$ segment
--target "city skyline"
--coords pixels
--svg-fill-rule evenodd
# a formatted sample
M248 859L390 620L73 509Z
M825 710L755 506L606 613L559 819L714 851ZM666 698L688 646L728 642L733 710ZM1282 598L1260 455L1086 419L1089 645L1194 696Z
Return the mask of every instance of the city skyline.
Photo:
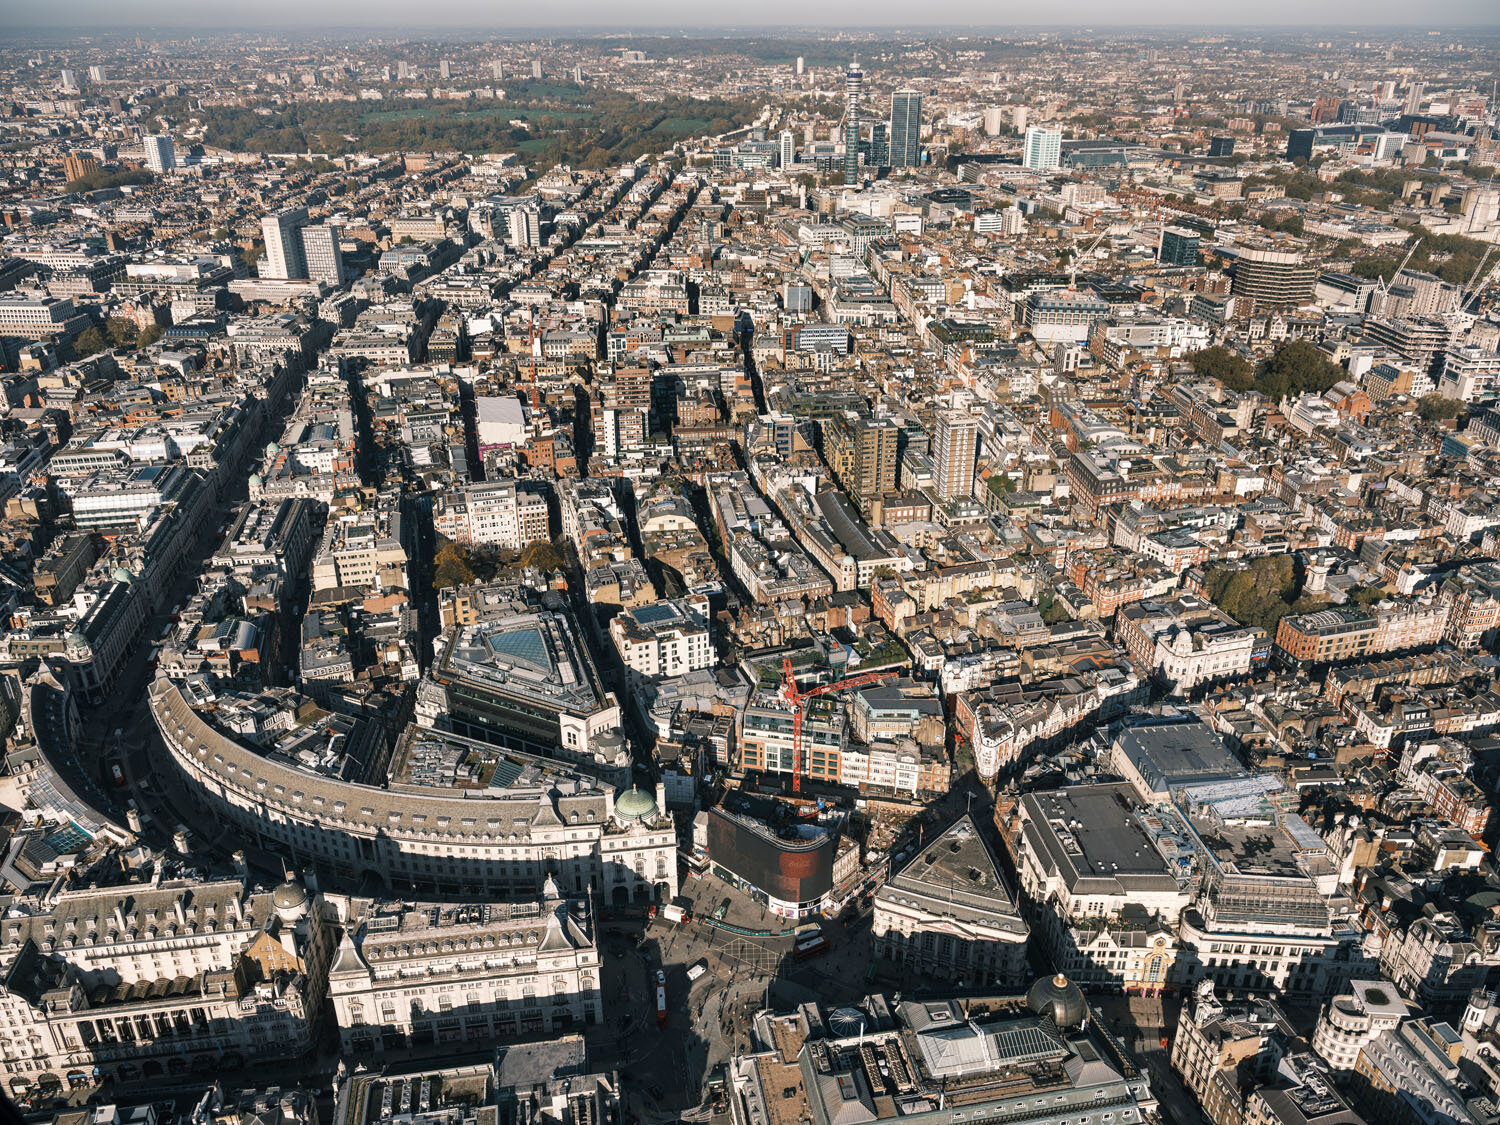
M288 28L477 31L516 33L555 29L576 32L611 32L629 29L688 32L698 29L840 28L849 31L993 31L1009 27L1087 29L1162 28L1383 30L1500 28L1500 17L1488 0L1439 0L1422 11L1427 21L1413 24L1411 7L1396 0L1339 0L1311 9L1288 0L1269 0L1257 6L1252 20L1239 8L1226 9L1221 17L1188 0L1153 0L1131 6L1127 14L1104 0L1076 0L1047 7L1044 13L1016 4L1012 12L961 0L926 6L922 22L912 23L910 7L892 0L879 0L854 7L832 7L825 18L811 18L807 8L781 0L757 6L752 13L738 8L715 21L700 6L661 4L622 20L618 7L596 0L575 0L548 6L546 21L536 21L531 10L512 20L476 0L442 0L424 7L421 20L414 20L410 6L393 0L331 0L310 9L291 0L270 0L252 9L210 9L182 0L147 0L124 9L105 0L68 0L47 6L13 2L2 6L11 30L76 27L86 20L100 30L145 28L262 29Z
M517 15L582 24L566 30L446 28L484 13L474 0L222 8L143 0L124 19L360 20L360 30L113 28L96 0L6 10L69 24L0 37L0 914L0 1119L66 1125L1500 1125L1500 112L1494 30L1371 30L1390 4L1318 10L1340 28L873 28L891 7L754 8L749 20L828 19L829 27L606 31L584 20L674 17L572 0ZM896 16L1009 15L952 3ZM1015 14L1081 22L1096 3ZM1197 16L1159 0L1132 18Z

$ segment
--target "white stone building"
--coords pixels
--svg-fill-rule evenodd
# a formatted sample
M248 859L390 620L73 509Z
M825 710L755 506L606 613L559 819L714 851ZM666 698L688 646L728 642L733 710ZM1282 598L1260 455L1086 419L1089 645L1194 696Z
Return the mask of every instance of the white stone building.
M1336 1074L1345 1074L1353 1072L1361 1048L1383 1032L1394 1028L1415 1012L1390 983L1382 980L1359 980L1350 982L1350 990L1332 998L1321 1013L1313 1034L1312 1046Z
M669 678L712 667L715 661L709 626L709 599L700 593L625 609L610 620L610 635L632 681Z
M530 901L459 904L370 903L350 921L329 970L329 997L344 1050L353 1054L396 1052L437 1043L464 1051L495 1039L565 1031L603 1021L598 938L588 897L564 898L550 877L542 897Z
M110 1076L123 1081L211 1071L300 1056L313 1045L334 937L319 899L294 878L269 892L249 892L240 881L173 881L65 891L47 900L16 899L0 925L0 1069L8 1093L19 1094L33 1087L87 1088Z
M1023 974L1029 930L989 848L967 813L918 852L875 893L872 928L875 954L932 975L963 981L975 987L1019 980Z

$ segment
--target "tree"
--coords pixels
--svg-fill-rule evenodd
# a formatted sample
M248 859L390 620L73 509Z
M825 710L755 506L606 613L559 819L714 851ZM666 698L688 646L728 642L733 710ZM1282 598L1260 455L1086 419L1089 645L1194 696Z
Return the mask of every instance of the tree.
M120 316L112 316L107 319L105 330L111 345L116 347L135 346L139 334L139 329L135 322L126 317Z
M1311 391L1318 393L1325 391L1345 377L1346 372L1312 344L1300 339L1285 345L1261 366L1256 376L1256 388L1273 401Z
M527 545L521 553L520 560L522 566L547 571L559 570L565 566L565 561L561 554L547 540L537 540Z
M1392 258L1366 258L1356 261L1351 269L1351 273L1355 276L1363 279L1372 280L1378 279L1389 280L1394 274L1399 265L1398 261Z
M150 183L153 178L150 172L143 169L128 170L112 172L101 170L70 181L65 186L65 190L71 192L84 192Z
M433 579L434 585L440 588L449 588L471 584L474 580L474 573L463 550L457 544L447 543L435 554Z
M1305 612L1323 604L1323 599L1301 596L1301 586L1290 554L1256 558L1247 566L1231 563L1212 566L1206 571L1204 590L1209 599L1242 624L1259 627L1274 635L1279 620L1287 614Z
M1064 602L1050 593L1046 593L1039 599L1038 608L1045 625L1050 626L1071 620L1071 616Z
M158 341L164 334L164 330L160 325L153 323L140 330L135 346L144 348Z
M1460 400L1448 399L1437 393L1422 396L1417 405L1417 412L1420 418L1428 422L1445 421L1456 417L1464 410L1464 405Z
M80 357L90 356L106 349L109 345L104 333L96 326L91 326L81 332L74 342L73 351Z
M1219 380L1227 389L1242 392L1254 389L1254 368L1247 360L1230 349L1220 346L1212 346L1192 353L1189 359L1195 373L1201 377Z
M1260 224L1264 229L1275 232L1280 231L1296 236L1301 236L1304 232L1304 223L1302 217L1294 213L1289 215L1281 216L1274 214L1263 216L1260 220Z

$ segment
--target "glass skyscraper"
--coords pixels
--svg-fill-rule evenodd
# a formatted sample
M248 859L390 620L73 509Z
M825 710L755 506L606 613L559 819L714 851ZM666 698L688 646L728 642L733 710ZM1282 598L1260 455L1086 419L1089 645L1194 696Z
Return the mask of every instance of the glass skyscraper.
M1026 131L1023 158L1023 167L1033 170L1048 170L1058 168L1061 162L1061 131L1031 125Z
M1196 265L1200 240L1197 233L1177 227L1167 227L1162 232L1159 244L1158 259L1162 264L1177 267L1191 267Z
M901 90L893 93L889 133L890 143L890 168L917 166L920 162L920 139L922 116L922 96L913 90Z

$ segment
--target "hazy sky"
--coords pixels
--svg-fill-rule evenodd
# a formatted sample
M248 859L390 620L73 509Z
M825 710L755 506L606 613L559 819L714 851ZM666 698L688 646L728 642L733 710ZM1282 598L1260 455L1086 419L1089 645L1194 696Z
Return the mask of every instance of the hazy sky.
M117 0L0 0L0 37L5 26L89 27L197 27L208 28L313 26L431 28L474 27L503 32L535 27L634 27L810 25L851 28L972 24L989 28L1034 25L1307 25L1356 28L1412 24L1416 18L1428 26L1500 27L1500 0L1375 0L1247 0L1215 4L1194 0L1011 0L829 0L814 5L793 0L759 0L755 3L707 4L697 0L620 0L556 0L522 3L511 0Z

